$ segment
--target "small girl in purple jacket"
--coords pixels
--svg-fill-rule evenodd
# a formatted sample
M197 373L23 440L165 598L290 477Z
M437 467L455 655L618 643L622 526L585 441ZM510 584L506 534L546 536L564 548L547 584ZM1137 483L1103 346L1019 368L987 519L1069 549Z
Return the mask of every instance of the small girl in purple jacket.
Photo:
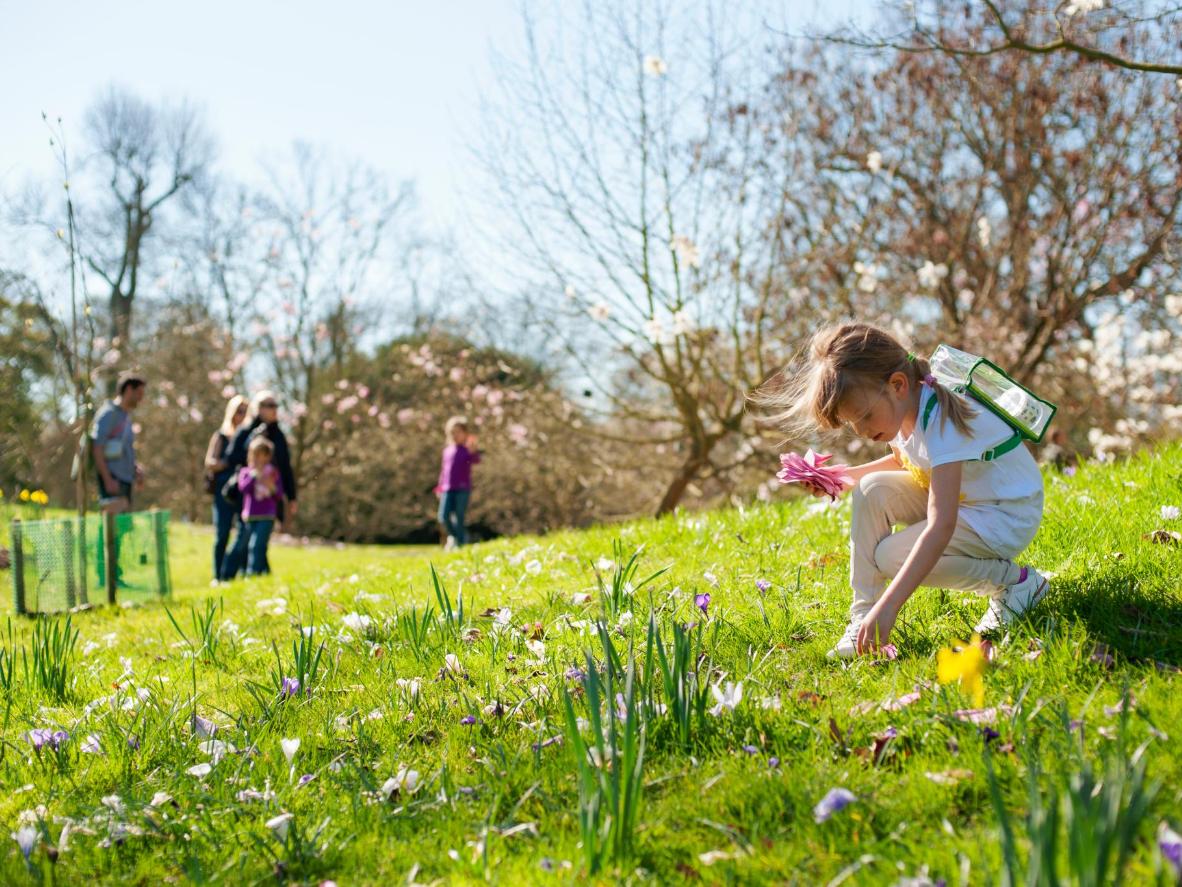
M240 469L238 476L238 486L242 493L242 520L249 533L246 575L270 574L270 569L267 554L269 541L284 493L281 475L271 461L274 450L273 444L265 437L260 435L251 439L248 450L248 464Z
M472 466L481 462L481 453L476 449L477 437L469 433L467 419L461 416L452 416L445 425L445 439L447 443L442 453L440 475L435 491L440 498L438 520L447 536L446 547L450 549L466 545L467 538L464 526L464 518L472 487Z

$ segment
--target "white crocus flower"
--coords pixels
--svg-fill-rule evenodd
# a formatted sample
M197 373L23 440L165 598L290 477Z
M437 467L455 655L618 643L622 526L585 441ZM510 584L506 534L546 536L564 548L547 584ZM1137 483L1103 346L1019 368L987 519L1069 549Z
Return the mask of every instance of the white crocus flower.
M291 765L295 755L300 747L302 741L298 738L282 738L280 742L282 750L288 764Z
M716 703L710 710L711 715L718 717L725 710L733 711L741 703L743 686L741 681L737 683L728 681L725 686L715 685L711 686L711 691Z
M277 841L285 844L288 833L290 822L294 818L293 814L285 812L274 817L266 822L266 827L271 830Z

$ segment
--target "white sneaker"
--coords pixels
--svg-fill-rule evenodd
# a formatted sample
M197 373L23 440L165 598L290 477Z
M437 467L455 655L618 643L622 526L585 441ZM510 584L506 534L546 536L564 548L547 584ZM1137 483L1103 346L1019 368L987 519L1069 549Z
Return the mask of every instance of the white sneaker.
M1049 588L1049 580L1032 567L1023 567L1019 581L1007 587L999 594L991 599L988 608L974 629L976 633L984 635L1011 623L1014 619L1041 601Z
M457 549L458 545L456 537L449 535L444 546L444 551L453 551Z
M856 641L862 622L863 616L852 617L843 635L827 653L827 659L852 659L857 658Z

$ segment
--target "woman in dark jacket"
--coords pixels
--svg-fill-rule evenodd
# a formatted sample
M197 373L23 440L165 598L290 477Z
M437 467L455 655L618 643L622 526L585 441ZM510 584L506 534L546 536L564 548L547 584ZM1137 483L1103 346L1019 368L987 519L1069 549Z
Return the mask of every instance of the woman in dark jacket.
M290 452L285 435L278 423L278 406L275 394L267 389L255 394L251 401L250 418L236 433L226 453L225 460L229 471L236 475L239 468L246 464L249 444L252 437L264 436L272 443L274 450L271 462L279 470L286 501L285 512L279 513L279 521L284 524L294 518L298 509L296 481L291 467ZM232 550L228 552L223 563L220 578L224 580L232 579L244 567L249 536L245 524L240 521L240 528ZM269 564L264 563L263 572L270 573Z
M246 419L248 406L246 398L236 394L227 404L223 423L211 438L204 461L208 489L213 495L213 520L215 532L215 540L213 552L213 579L215 583L220 579L229 537L232 530L237 510L235 506L225 499L222 490L227 480L232 474L226 458L234 437Z

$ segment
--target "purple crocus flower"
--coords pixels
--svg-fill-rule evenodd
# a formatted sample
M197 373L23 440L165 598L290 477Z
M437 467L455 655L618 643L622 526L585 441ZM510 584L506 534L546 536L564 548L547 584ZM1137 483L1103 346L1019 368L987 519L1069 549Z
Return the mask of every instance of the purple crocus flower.
M33 746L34 750L39 752L47 745L56 752L69 738L69 734L63 730L52 730L45 728L36 728L25 734L26 740Z
M461 718L460 722L462 725L469 726L476 724L476 717L470 714Z
M303 786L307 784L315 778L315 774L303 774L297 782L297 788Z
M1162 821L1159 825L1157 835L1159 849L1163 856L1173 868L1176 876L1182 877L1182 836L1173 830L1166 822Z
M822 823L826 821L835 813L843 809L858 799L850 790L840 787L829 790L813 810L814 819L816 823Z
M768 764L769 768L773 769L777 769L780 764L780 760L777 756L773 756L768 759Z
M748 744L743 746L741 749L749 755L753 755L757 754L759 750L756 746Z
M580 669L578 667L572 666L565 671L564 675L566 679L573 681L582 681L586 674Z
M1000 737L1000 733L991 727L986 726L979 729L986 744L992 742Z
M137 736L129 734L127 738L127 744L131 750L137 750L141 747Z
M288 698L297 695L300 691L300 682L298 678L290 677L283 677L280 690L283 697Z
M696 594L694 599L695 605L702 611L704 615L708 615L708 610L711 600L711 596L709 592Z
M756 579L755 584L757 589L761 594L765 594L771 587L771 582L763 579Z

